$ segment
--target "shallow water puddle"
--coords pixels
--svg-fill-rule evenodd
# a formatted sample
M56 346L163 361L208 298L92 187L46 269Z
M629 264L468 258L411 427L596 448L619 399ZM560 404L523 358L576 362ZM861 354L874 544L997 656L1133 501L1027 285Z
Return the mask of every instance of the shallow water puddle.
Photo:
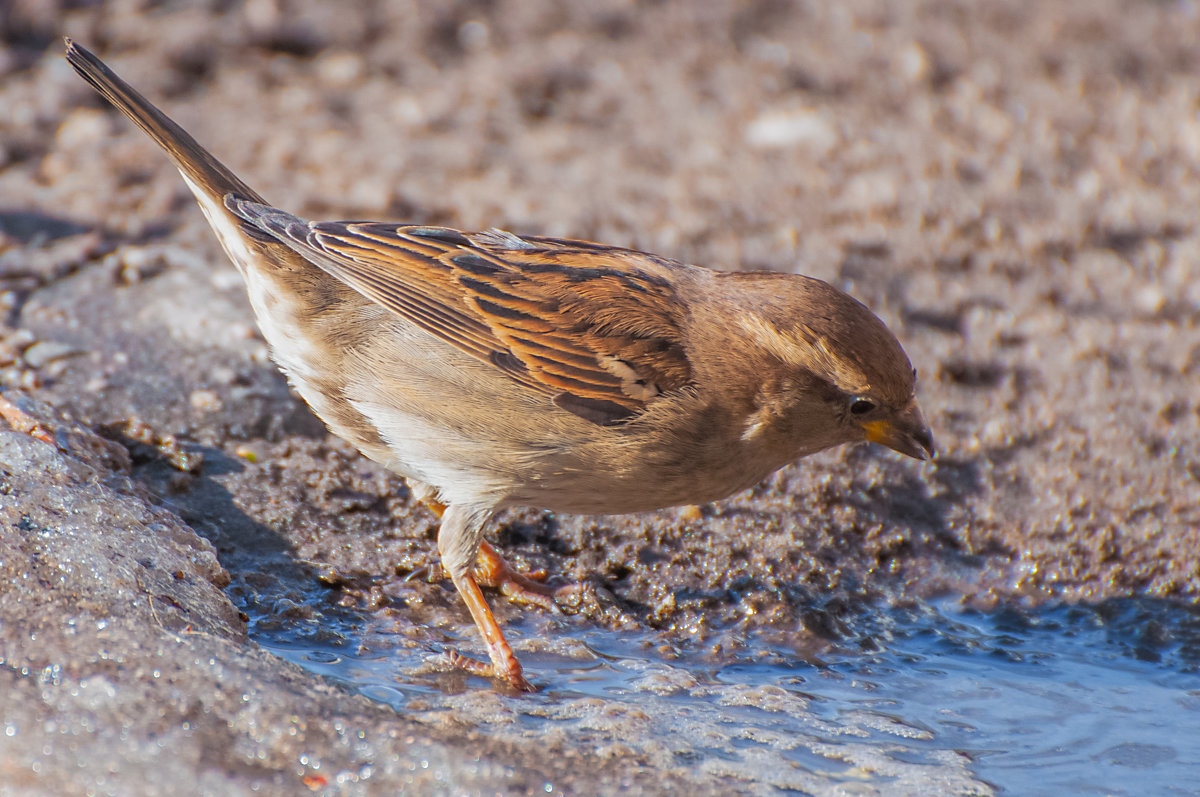
M1095 609L1058 609L1036 613L965 611L945 601L908 610L880 610L876 652L827 651L818 663L799 662L760 640L742 639L735 654L722 654L719 661L686 645L666 647L659 635L597 631L565 621L526 619L512 625L512 640L540 692L520 698L499 694L481 680L430 671L428 651L391 648L378 632L341 628L359 647L300 645L278 633L256 636L260 644L285 658L419 719L435 722L452 716L501 737L546 738L600 752L635 752L650 766L683 773L746 793L1010 794L1200 794L1200 616L1177 606L1149 601L1120 601Z

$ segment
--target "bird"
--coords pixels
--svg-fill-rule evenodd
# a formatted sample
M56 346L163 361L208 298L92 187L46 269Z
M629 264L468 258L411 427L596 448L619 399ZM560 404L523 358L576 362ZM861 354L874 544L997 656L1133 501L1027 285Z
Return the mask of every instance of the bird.
M534 690L480 589L498 586L513 598L552 607L554 589L510 567L484 537L490 522L504 508L527 507L568 514L622 514L714 502L753 486L785 464L842 444L870 441L923 461L934 457L934 442L916 399L917 374L896 336L864 304L823 280L789 273L714 270L641 251L580 240L392 222L308 221L271 205L88 50L66 38L66 59L80 76L159 145L178 169L228 257L243 277L257 324L279 369L330 431L407 481L412 493L440 516L437 544L441 562L484 639L487 662L448 650L451 665L518 692Z

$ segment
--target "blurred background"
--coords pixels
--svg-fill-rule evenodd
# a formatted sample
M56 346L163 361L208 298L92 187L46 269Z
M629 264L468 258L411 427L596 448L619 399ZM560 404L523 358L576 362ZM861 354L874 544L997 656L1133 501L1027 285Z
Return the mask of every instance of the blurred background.
M59 435L56 455L121 477L54 476L31 440L11 436L0 464L25 487L0 494L9 583L41 585L0 594L5 660L18 684L58 664L66 692L101 676L127 708L20 691L0 746L0 772L20 773L31 789L123 789L164 764L150 738L189 721L163 707L181 701L214 718L207 742L181 731L178 777L239 788L392 789L410 775L404 745L383 729L402 721L448 789L601 791L679 783L713 793L1194 793L1200 713L1193 680L1200 657L1200 265L1200 9L1192 2L1094 0L841 2L463 0L459 2L45 2L0 2L0 389ZM630 518L567 518L529 510L504 516L497 543L523 564L594 584L597 595L565 619L502 607L516 649L544 692L523 700L493 694L488 683L438 671L439 650L476 645L469 619L437 572L432 520L397 481L327 435L270 365L239 283L179 177L145 136L108 108L62 61L63 34L96 52L273 203L308 218L383 219L601 240L717 268L804 272L845 288L886 319L912 357L940 457L927 467L866 446L823 453L722 504ZM78 609L72 580L103 566L55 535L113 535L105 489L169 519L127 521L125 548L184 545L215 555L211 603L171 625L166 609L194 601L132 559L126 575L90 582L99 603ZM262 678L261 698L230 708L182 636L174 698L127 673L154 667L147 652L205 616L222 616L220 665ZM321 726L352 695L355 714L337 720L376 740L357 751L337 734L274 738L272 708ZM63 618L128 613L129 625L71 636ZM298 760L319 753L351 774L341 780ZM50 763L69 725L75 769ZM131 657L123 672L97 665L114 644ZM48 557L61 564L50 581L22 578ZM592 781L605 766L629 773L628 783ZM87 459L111 443L127 455Z

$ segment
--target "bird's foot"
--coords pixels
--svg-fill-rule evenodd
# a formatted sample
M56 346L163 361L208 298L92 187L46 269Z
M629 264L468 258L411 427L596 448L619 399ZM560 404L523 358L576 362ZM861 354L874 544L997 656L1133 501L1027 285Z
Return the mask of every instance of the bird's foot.
M504 671L498 671L495 664L482 662L464 655L455 650L449 650L446 655L449 662L453 668L467 672L468 674L500 681L516 691L527 693L537 691L535 687L526 680L519 662L513 657L510 662L515 665L515 669L510 667Z
M552 587L544 583L547 573L543 570L521 572L511 567L487 541L481 543L473 576L480 585L501 589L501 593L515 602L534 605L555 613L561 613L560 601L567 601L587 589L586 585L574 584Z

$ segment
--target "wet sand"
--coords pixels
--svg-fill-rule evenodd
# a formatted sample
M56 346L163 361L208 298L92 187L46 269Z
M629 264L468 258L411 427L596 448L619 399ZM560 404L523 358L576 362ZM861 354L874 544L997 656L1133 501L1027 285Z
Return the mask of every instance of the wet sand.
M435 521L394 478L327 434L270 364L240 284L176 173L141 133L105 107L60 58L64 32L96 51L271 201L308 218L388 219L596 239L715 267L801 272L832 281L868 304L898 333L920 374L922 403L941 452L929 466L866 445L825 453L783 470L753 490L716 505L611 519L555 516L532 509L503 515L492 539L519 564L593 584L571 623L726 648L747 634L769 635L800 659L873 642L872 607L956 596L983 610L1063 602L1097 607L1130 595L1193 607L1200 588L1200 231L1197 11L1189 3L852 3L827 7L785 3L381 3L358 15L316 2L134 10L118 3L64 11L55 3L22 2L0 19L0 387L57 437L54 445L0 432L1 653L17 725L0 766L43 794L91 783L129 784L165 765L150 738L180 746L168 772L236 792L258 782L283 790L316 772L298 761L317 752L346 771L380 760L368 783L383 790L438 771L458 788L614 790L621 779L718 791L729 783L682 765L665 769L619 751L607 766L566 740L508 743L472 731L470 704L441 726L402 715L268 656L245 636L288 628L319 635L323 616L348 612L411 642L416 662L448 640L477 651L469 619L448 584L436 580ZM84 768L31 767L50 737L77 754ZM43 729L48 720L81 728L71 737ZM524 610L499 605L501 618L517 623Z

